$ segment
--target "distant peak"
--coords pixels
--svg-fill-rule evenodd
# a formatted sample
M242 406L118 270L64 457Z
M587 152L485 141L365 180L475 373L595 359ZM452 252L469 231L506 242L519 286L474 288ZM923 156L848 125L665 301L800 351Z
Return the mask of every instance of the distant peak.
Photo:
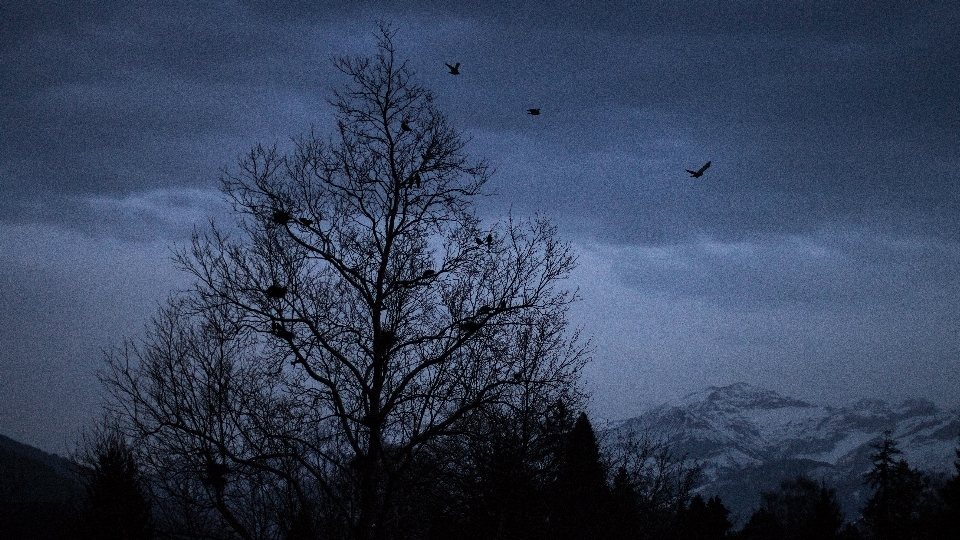
M743 382L738 382L723 386L711 386L703 390L689 394L683 398L675 405L708 405L720 408L755 409L772 409L786 407L812 407L813 405L798 399L783 396L774 391L762 388Z

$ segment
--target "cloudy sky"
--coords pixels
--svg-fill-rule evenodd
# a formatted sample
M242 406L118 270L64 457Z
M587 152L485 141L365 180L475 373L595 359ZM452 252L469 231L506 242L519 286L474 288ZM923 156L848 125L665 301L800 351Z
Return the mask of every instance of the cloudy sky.
M497 169L479 211L491 221L513 212L548 214L579 253L580 266L569 285L581 291L572 319L595 342L595 358L586 373L595 416L611 420L631 416L643 407L712 385L743 381L815 402L838 403L861 398L927 398L951 409L960 406L960 38L960 3L950 0L543 2L480 1L468 2L318 2L3 2L0 12L0 433L55 452L67 449L78 428L95 416L100 392L95 376L104 350L138 334L161 300L188 281L169 262L170 247L184 242L192 229L224 211L217 188L218 172L258 142L283 144L312 126L327 133L332 112L324 100L345 81L330 65L335 56L375 53L376 20L394 23L397 48L457 128L472 139L468 150ZM713 164L699 180L683 172L709 161ZM447 75L444 62L461 62L461 76Z

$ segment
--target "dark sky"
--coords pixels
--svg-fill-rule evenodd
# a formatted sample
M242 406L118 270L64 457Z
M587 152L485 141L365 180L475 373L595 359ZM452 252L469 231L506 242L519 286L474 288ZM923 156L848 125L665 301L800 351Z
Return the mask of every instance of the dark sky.
M659 0L642 2L367 2L360 8L345 2L4 2L0 8L0 432L48 450L61 452L97 410L101 351L138 334L163 298L188 282L169 263L170 247L184 242L192 229L224 211L217 188L218 172L257 142L287 144L290 137L311 129L329 132L331 111L325 101L344 81L330 60L345 54L374 54L377 19L396 26L395 44L456 127L473 140L467 149L497 169L479 209L487 219L540 212L550 217L580 255L580 267L570 282L583 296L572 317L595 342L596 354L586 373L595 415L609 420L634 415L642 404L659 402L710 385L744 381L809 400L832 403L862 398L927 398L950 408L960 406L960 11L956 0L777 1ZM683 172L709 160L713 166L698 180ZM444 62L461 62L461 76L448 76Z

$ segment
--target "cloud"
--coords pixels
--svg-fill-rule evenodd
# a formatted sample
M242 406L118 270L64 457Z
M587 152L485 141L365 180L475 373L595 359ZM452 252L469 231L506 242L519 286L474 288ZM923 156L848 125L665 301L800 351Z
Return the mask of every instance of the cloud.
M948 397L957 384L960 218L957 179L960 139L960 12L955 1L934 0L906 8L895 0L862 3L666 1L641 2L440 2L414 0L357 4L301 1L146 4L8 1L0 11L0 245L4 343L14 343L4 360L3 410L23 410L22 418L53 417L71 388L90 404L94 386L72 387L61 373L82 374L93 364L69 360L93 357L116 336L134 334L153 303L181 280L166 267L167 247L212 216L228 220L216 190L220 170L257 143L289 145L288 137L310 130L332 133L331 108L324 102L344 80L329 64L332 56L373 54L375 21L395 22L397 48L455 126L473 140L466 149L498 170L488 187L499 195L480 201L485 218L542 211L582 248L584 267L573 277L584 298L574 315L595 333L600 350L590 373L609 417L652 398L743 379L800 395L907 393ZM682 170L713 162L703 179L692 180ZM462 75L448 76L443 62L462 62ZM23 407L35 393L52 401ZM883 374L903 373L894 390ZM539 117L523 114L530 106L543 109Z
M76 199L86 217L75 225L88 230L92 229L108 237L149 240L164 239L181 239L187 237L194 230L204 228L210 219L230 219L221 193L209 190L191 189L163 189L142 193L132 194L119 198L104 196L94 196Z
M581 243L581 267L573 278L584 300L574 308L573 317L597 343L596 359L587 371L590 384L597 389L593 406L607 418L637 410L644 400L658 402L710 385L749 380L766 387L820 401L837 402L865 396L887 398L923 395L951 408L958 405L954 390L960 379L960 336L956 324L960 302L960 283L952 269L960 262L958 245L927 238L885 236L870 231L844 230L801 236L768 236L747 241L725 242L705 238L683 244L641 247ZM896 384L890 384L890 373L901 374Z
M927 298L931 302L947 287L951 294L960 294L960 283L951 278L952 270L960 261L960 245L922 237L891 237L868 230L840 230L820 230L813 235L764 235L747 240L725 241L703 238L693 242L659 247L623 248L616 267L617 275L623 283L641 290L696 297L718 305L739 308L802 305L814 308L852 306L856 309L882 307L902 296L910 298L903 303L908 304Z

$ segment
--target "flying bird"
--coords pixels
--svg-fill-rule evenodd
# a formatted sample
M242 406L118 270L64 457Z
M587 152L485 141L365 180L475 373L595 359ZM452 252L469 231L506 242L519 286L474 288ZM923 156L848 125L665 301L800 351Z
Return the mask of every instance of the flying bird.
M445 64L448 68L449 69L449 73L453 75L458 75L460 74L459 70L460 64L458 61L455 65Z
M699 170L695 171L684 169L690 174L692 178L697 178L701 177L706 169L710 167L712 161L707 161Z
M527 113L531 115L540 115L540 109L538 108L530 108L532 109L527 109Z

